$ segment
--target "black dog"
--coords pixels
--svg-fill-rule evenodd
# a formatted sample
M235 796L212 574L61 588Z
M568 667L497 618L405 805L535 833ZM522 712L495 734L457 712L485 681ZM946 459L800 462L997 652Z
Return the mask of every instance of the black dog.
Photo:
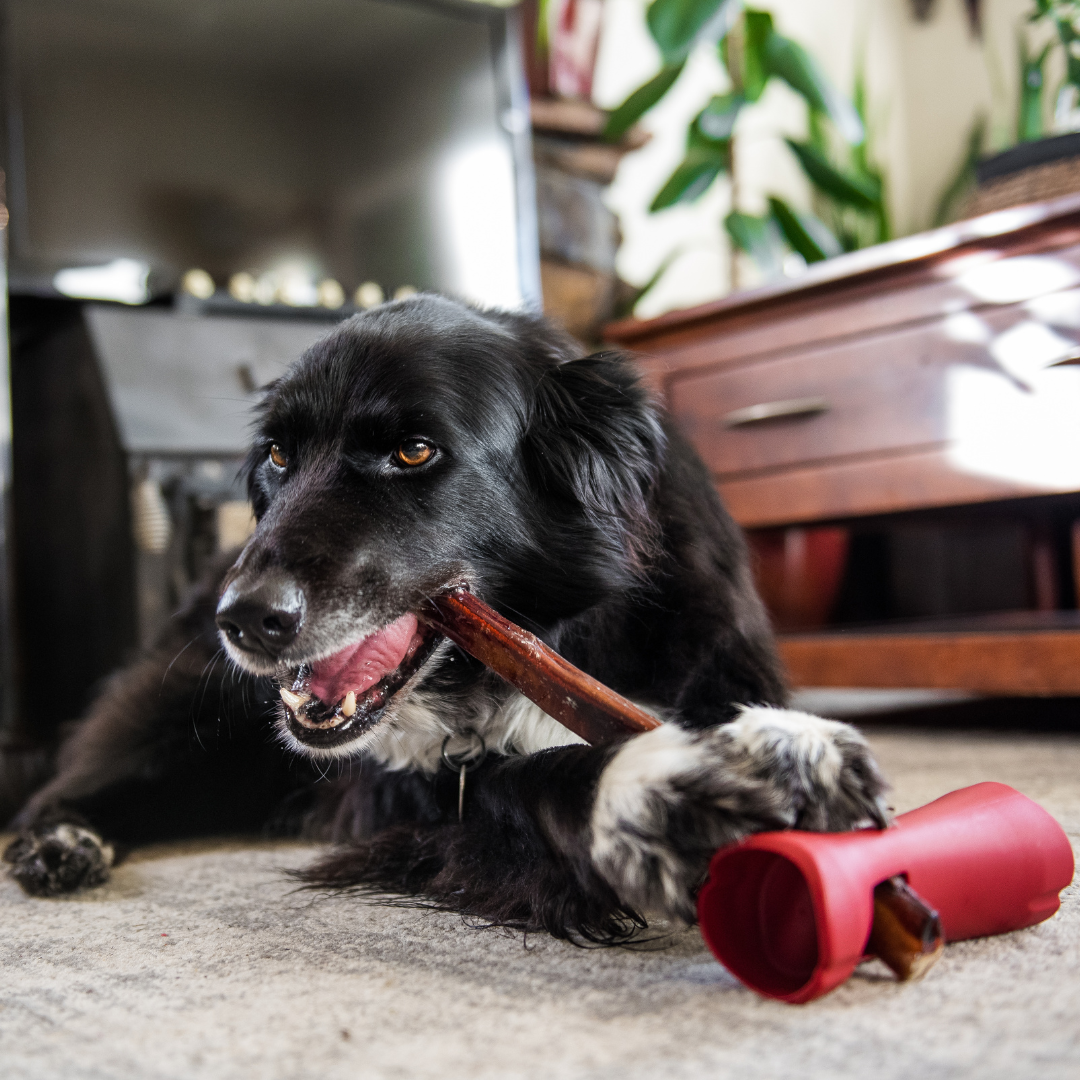
M576 360L575 344L533 316L476 310L426 295L353 317L309 350L265 398L246 472L259 527L231 569L197 593L155 652L118 674L64 748L55 777L16 818L22 833L5 855L26 891L47 896L105 880L115 844L261 828L325 838L343 845L304 875L311 884L414 896L493 922L595 940L619 939L643 924L644 911L693 921L695 895L714 849L754 831L788 826L832 830L885 821L882 780L860 735L846 725L788 711L767 618L751 584L744 542L716 496L706 470L649 399L627 358L607 352ZM415 613L431 592L461 581L574 663L669 721L655 731L606 748L586 746L482 666L418 624ZM471 760L459 821L459 772L442 766L444 757ZM319 779L335 760L353 763L332 780Z

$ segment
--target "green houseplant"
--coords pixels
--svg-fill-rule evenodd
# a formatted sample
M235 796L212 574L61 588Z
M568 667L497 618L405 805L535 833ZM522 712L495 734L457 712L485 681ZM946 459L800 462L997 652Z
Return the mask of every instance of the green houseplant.
M1056 96L1055 111L1059 119L1075 111L1080 94L1080 0L1034 0L1034 5L1028 16L1028 23L1035 25L1051 24L1056 32L1057 43L1063 49L1065 62L1065 76ZM1055 41L1049 41L1037 55L1029 56L1026 42L1021 37L1021 93L1017 127L1017 142L1032 141L1045 136L1044 119L1045 64L1054 49Z
M1014 115L999 131L996 149L1000 154L1023 144L1035 143L1054 135L1078 130L1080 124L1080 0L1034 0L1017 37L1019 86ZM933 224L941 225L953 220L957 213L971 209L971 193L976 185L976 166L984 157L990 126L985 115L979 115L973 122L966 147L956 174L941 196ZM1063 51L1064 76L1053 97L1053 123L1048 125L1047 65L1058 47ZM1040 154L1031 160L1034 165L1058 159ZM1061 151L1070 157L1074 150Z
M780 272L784 257L794 251L808 263L889 238L890 230L882 175L867 156L862 81L857 79L854 103L835 89L803 46L779 33L769 12L746 7L741 0L654 0L646 12L647 26L661 53L661 70L610 113L604 136L615 141L669 92L683 73L691 51L703 41L715 47L730 80L730 89L707 102L688 127L685 156L650 204L653 213L701 197L722 174L732 178L732 204L724 223L734 246L750 254L768 277ZM755 107L772 79L783 81L805 100L809 117L807 138L784 140L813 187L816 213L799 212L775 194L767 193L768 211L760 216L740 210L737 177L737 120L744 110Z

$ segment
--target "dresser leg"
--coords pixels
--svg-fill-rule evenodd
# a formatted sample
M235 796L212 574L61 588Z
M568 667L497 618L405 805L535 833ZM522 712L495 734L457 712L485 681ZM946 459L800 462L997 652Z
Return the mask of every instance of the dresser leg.
M1073 522L1071 530L1071 546L1074 588L1076 605L1080 609L1080 517Z
M1032 524L1030 531L1030 568L1033 592L1034 608L1039 611L1052 611L1058 609L1058 562L1054 547L1052 532L1044 523L1038 522Z

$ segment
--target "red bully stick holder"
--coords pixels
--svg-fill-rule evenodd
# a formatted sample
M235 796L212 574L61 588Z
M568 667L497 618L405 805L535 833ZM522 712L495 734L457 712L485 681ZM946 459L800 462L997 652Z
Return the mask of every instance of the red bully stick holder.
M798 1004L825 994L847 979L864 956L879 956L902 980L921 976L940 955L944 942L1002 933L1040 923L1059 909L1059 892L1072 881L1074 862L1070 843L1058 823L1037 804L1003 783L981 783L952 793L897 818L893 828L832 834L787 831L759 834L716 852L698 899L701 934L717 958L748 986L764 995ZM533 635L505 619L463 587L435 596L422 618L520 690L553 717L592 744L658 727L658 720L567 662Z
M879 955L901 978L916 977L936 959L941 943L1007 932L1040 923L1059 910L1059 892L1073 880L1073 852L1058 822L1034 802L1004 784L986 782L956 791L897 818L893 828L838 834L778 832L757 835L716 853L697 903L702 936L720 961L746 984L760 993L794 1003L806 1002L827 993L849 977L864 955ZM905 908L895 898L912 892L937 912L941 931L925 930L916 917L905 920ZM908 971L903 971L905 953L913 957Z

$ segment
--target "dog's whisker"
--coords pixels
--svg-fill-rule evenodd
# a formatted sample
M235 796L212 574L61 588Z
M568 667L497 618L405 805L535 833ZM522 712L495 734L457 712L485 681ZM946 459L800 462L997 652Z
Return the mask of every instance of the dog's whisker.
M201 635L196 634L180 649L169 663L162 676L161 685L163 691L165 682L169 674L173 667L183 654L198 640Z
M205 751L198 725L198 716L202 713L211 678L218 662L224 653L223 647L219 647L205 666L199 680L201 691L197 708L193 708L191 717L193 730L200 747Z

